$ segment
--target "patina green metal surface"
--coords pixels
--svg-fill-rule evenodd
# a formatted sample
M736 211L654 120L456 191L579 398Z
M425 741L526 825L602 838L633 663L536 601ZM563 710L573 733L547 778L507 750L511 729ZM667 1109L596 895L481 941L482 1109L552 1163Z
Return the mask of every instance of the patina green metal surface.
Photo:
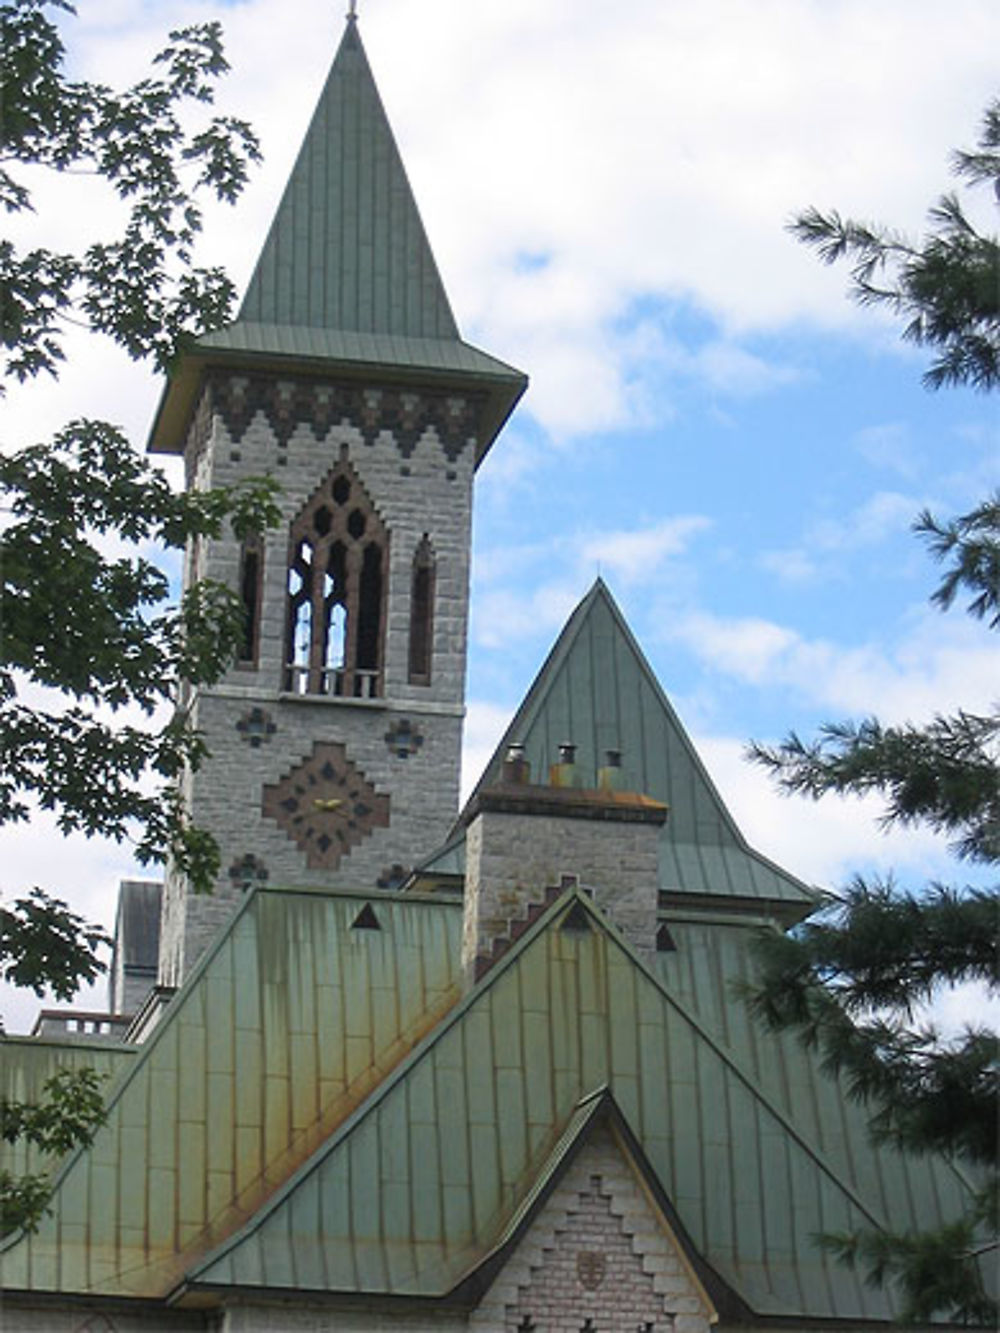
M388 365L417 372L452 376L456 373L496 380L505 384L523 384L523 375L501 361L462 341L283 325L276 323L250 323L241 321L218 333L205 336L198 345L203 348L293 358L299 363L336 361L369 368Z
M700 1255L760 1315L886 1319L894 1314L887 1297L834 1266L812 1240L816 1232L888 1223L902 1227L953 1215L966 1198L965 1184L948 1165L867 1150L864 1120L794 1047L778 1054L779 1071L734 1051L613 934L586 899L570 890L244 1229L188 1274L193 1288L250 1287L445 1296L497 1243L520 1214L585 1096L607 1084ZM589 914L589 931L560 929L571 899ZM799 1102L814 1103L800 1122Z
M490 1256L525 1216L572 1134L581 1101L606 1085L699 1255L757 1315L885 1319L894 1313L886 1297L832 1266L813 1241L814 1233L863 1225L906 1227L956 1215L968 1189L951 1165L871 1148L864 1116L798 1044L754 1028L729 984L746 973L746 926L693 916L670 921L679 948L647 967L577 890L569 890L462 1001L457 996L460 907L447 902L384 895L371 899L381 930L353 928L365 897L315 892L257 892L187 983L112 1097L106 1129L62 1170L49 1216L36 1236L14 1240L0 1254L6 1287L194 1299L236 1287L444 1297ZM588 929L562 929L569 907L585 914Z
M666 803L670 812L660 838L660 889L666 893L770 902L778 914L792 920L815 908L816 896L808 887L747 845L605 584L599 579L575 609L488 764L475 791L498 780L502 759L511 742L523 743L534 782L547 782L549 767L557 761L560 743L571 741L577 746L576 763L583 784L594 786L607 749L622 751L622 786ZM440 862L432 857L422 869L438 874L465 866L460 843L452 840Z
M380 896L372 904L380 929L353 928L365 897L288 891L255 893L192 974L111 1098L107 1121L89 1150L76 1154L61 1171L51 1210L36 1235L10 1243L0 1253L0 1280L8 1288L161 1296L177 1281L192 1259L240 1225L342 1123L455 1003L460 907Z
M186 348L173 369L154 421L149 446L153 452L181 452L206 365L223 365L242 370L331 375L449 386L455 393L480 393L483 401L476 455L480 461L528 383L524 374L462 341L354 20L350 18L235 322Z
M354 21L349 21L243 302L238 320L434 339L458 339L458 330Z
M44 1099L46 1082L62 1070L93 1069L101 1080L103 1091L109 1095L122 1074L132 1063L137 1047L76 1038L65 1041L34 1037L0 1036L0 1099L37 1105ZM55 1163L51 1157L41 1153L20 1138L11 1144L0 1138L0 1169L17 1176L50 1170Z

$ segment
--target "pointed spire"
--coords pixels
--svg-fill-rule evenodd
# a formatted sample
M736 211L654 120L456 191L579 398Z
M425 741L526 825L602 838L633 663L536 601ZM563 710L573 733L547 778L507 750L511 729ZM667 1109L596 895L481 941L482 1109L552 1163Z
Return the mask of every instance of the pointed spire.
M254 362L268 366L323 365L356 375L360 368L377 368L380 375L433 380L482 395L476 457L478 466L528 383L523 373L461 340L415 201L358 32L356 4L350 1L344 33L235 322L187 347L172 370L152 428L150 451L181 454L205 365Z
M344 33L249 286L237 322L395 336L458 339L458 331L418 211L407 176L365 54L352 3Z

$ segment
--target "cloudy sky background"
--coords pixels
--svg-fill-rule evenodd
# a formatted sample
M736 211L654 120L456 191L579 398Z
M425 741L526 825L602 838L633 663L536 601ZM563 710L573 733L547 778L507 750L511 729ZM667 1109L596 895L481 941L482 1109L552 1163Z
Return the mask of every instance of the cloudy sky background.
M894 869L903 883L958 874L940 841L923 832L884 834L875 803L785 801L741 756L748 737L767 739L846 715L920 721L948 708L987 708L1000 681L995 640L958 611L944 617L927 604L936 574L908 527L925 504L944 514L968 510L1000 474L997 404L960 390L928 395L919 385L926 357L900 344L894 325L845 299L845 272L825 269L784 228L809 203L921 233L929 204L947 187L949 151L974 144L983 107L999 90L1000 6L977 0L632 0L628 6L570 0L360 0L360 29L464 337L527 371L532 388L479 474L476 507L465 783L474 780L568 614L599 572L606 579L751 843L810 882L835 886L856 868ZM249 0L235 5L86 0L67 30L74 74L111 83L141 77L169 27L221 17L232 67L219 107L252 120L267 158L236 210L211 210L200 260L225 263L241 290L253 265L342 29L340 9L308 0ZM74 415L107 417L143 443L161 387L152 375L89 338L77 337L60 383L13 388L4 407L3 446L41 439ZM126 848L57 838L45 819L5 834L0 875L5 896L38 883L111 926L118 877L135 872ZM29 235L34 242L77 247L107 229L110 205L95 180L39 179ZM9 1031L30 1027L38 1001L6 991L0 998ZM968 202L980 222L997 225L986 192ZM968 998L949 1004L952 1016L972 1013Z

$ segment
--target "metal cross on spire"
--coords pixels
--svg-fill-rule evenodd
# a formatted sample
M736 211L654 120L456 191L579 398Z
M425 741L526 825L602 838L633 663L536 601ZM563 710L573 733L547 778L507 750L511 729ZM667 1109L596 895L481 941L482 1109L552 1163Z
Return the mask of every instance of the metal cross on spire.
M356 0L349 0L349 6L347 14L347 20L350 22L355 22L357 18Z

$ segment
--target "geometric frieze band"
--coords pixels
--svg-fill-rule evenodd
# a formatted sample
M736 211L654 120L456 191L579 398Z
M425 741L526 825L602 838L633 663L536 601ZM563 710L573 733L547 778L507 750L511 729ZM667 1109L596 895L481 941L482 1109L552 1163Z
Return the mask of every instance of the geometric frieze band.
M264 785L262 800L262 813L276 822L304 853L309 867L332 869L376 828L389 826L389 795L378 793L359 768L347 755L343 745L335 742L316 742L311 754L276 783Z
M222 417L233 444L238 443L258 410L265 416L280 446L284 447L299 424L309 425L318 443L323 441L332 427L346 423L358 427L366 444L371 445L383 430L390 432L403 458L409 458L417 442L429 428L433 428L450 462L454 462L475 437L483 396L479 394L460 395L384 387L361 387L320 381L284 379L260 375L235 375L216 372L209 377L213 405Z

